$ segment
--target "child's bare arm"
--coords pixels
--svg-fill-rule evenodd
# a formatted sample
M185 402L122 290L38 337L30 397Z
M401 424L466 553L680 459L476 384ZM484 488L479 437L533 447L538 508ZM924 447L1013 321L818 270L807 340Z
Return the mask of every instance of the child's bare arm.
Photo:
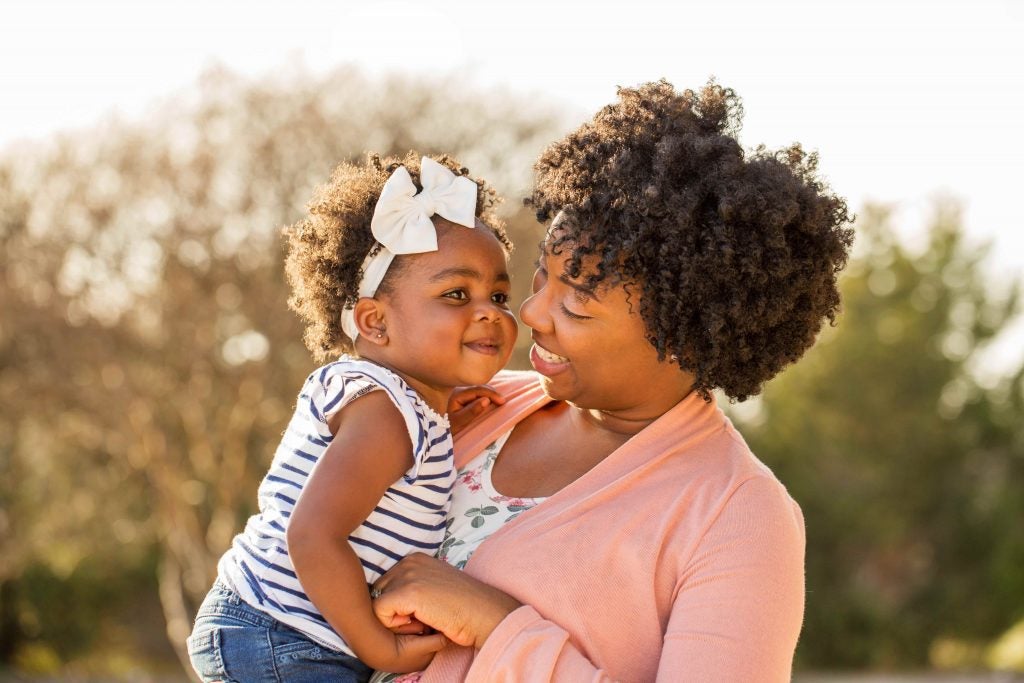
M441 634L425 636L396 635L384 628L374 615L362 567L347 538L369 515L388 487L401 477L413 464L410 442L402 416L382 391L375 391L350 403L329 422L335 437L312 471L293 511L287 536L290 556L305 592L334 629L339 632L361 660L372 667L395 672L415 671L425 668L435 652L447 643Z

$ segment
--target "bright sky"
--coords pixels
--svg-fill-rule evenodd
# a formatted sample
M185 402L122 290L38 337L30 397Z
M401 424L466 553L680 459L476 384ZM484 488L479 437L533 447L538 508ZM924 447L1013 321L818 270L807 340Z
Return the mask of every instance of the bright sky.
M1024 173L1024 3L1017 0L742 0L575 2L563 0L501 2L368 0L364 2L181 0L175 2L19 0L7 4L0 28L0 147L20 138L44 138L54 130L88 125L113 111L139 117L153 101L191 83L204 68L215 62L255 77L300 59L314 73L351 61L371 72L460 73L468 82L501 86L563 102L586 116L614 98L614 87L665 77L680 88L700 86L711 73L742 96L746 112L743 143L779 146L798 140L821 153L821 168L834 187L857 208L867 199L895 202L909 241L920 235L932 195L945 191L964 200L967 227L974 240L995 240L992 270L996 281L1024 273L1024 219L1016 206ZM1010 346L1000 354L1020 352L1023 324Z

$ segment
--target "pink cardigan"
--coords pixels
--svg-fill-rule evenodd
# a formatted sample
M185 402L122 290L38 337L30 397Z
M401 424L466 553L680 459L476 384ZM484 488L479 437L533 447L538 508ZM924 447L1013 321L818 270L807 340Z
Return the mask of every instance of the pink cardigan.
M438 654L422 681L530 682L535 681L789 681L804 605L804 529L801 511L775 477L753 454L722 412L693 393L579 479L501 528L479 547L464 571L510 594L525 604L502 621L479 651L453 645ZM549 401L532 373L503 373L491 383L509 398L506 404L458 435L455 462L461 467L497 436Z

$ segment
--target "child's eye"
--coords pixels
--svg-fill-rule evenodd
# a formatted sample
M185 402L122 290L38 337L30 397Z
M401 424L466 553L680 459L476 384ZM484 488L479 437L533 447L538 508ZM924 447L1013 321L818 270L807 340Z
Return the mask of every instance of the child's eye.
M461 289L454 289L446 292L442 294L442 297L460 301L468 300L468 296L465 290Z
M495 303L503 306L507 306L509 301L509 294L504 292L497 292L492 295L491 299Z
M567 317L571 319L578 320L587 320L591 319L591 316L586 316L575 313L568 309L564 304L565 303L560 303L560 307L563 314Z

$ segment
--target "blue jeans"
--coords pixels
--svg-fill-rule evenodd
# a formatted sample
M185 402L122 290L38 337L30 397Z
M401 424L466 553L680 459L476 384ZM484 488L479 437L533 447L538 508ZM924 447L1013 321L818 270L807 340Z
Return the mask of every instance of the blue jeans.
M203 682L223 681L227 683L315 683L326 681L339 681L345 683L365 683L373 671L356 658L319 645L300 632L279 622L244 602L236 593L218 579L200 607L187 647L193 667Z

